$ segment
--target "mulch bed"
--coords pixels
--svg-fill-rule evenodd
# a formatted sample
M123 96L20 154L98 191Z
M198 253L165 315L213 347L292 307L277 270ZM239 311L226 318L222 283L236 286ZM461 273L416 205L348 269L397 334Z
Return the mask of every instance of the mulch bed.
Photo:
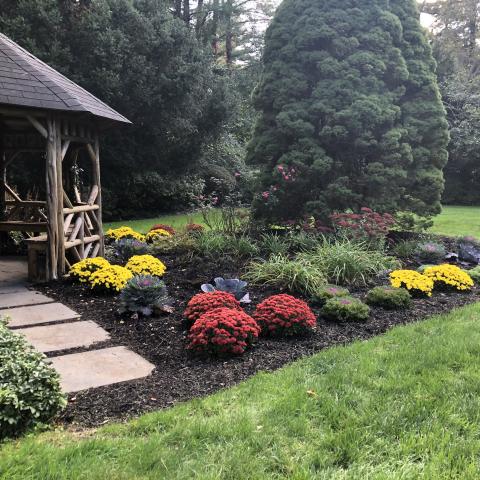
M92 349L123 344L156 365L156 370L147 378L81 392L70 395L68 406L60 419L62 423L84 427L93 427L115 420L123 420L142 413L168 407L180 402L209 394L238 383L260 371L272 371L302 357L311 355L329 346L343 344L381 334L393 326L418 321L431 315L449 311L454 308L480 300L480 291L475 289L470 294L450 293L437 293L430 299L415 299L411 308L405 311L387 311L380 308L372 308L370 319L364 323L334 323L319 319L316 333L304 337L287 339L269 339L261 338L255 347L240 357L230 358L200 358L185 349L187 332L182 313L189 298L199 291L199 285L219 275L230 278L238 275L242 265L224 262L182 258L165 259L168 269L164 279L175 302L175 312L161 317L134 320L128 316L116 314L116 304L112 297L100 297L92 295L86 288L66 282L58 282L36 288L82 314L82 319L95 321L110 333L112 340L94 345ZM253 303L245 309L250 313L256 304L268 295L279 292L253 288L249 289ZM72 353L79 350L70 350L54 354ZM359 290L354 295L362 296L364 292Z

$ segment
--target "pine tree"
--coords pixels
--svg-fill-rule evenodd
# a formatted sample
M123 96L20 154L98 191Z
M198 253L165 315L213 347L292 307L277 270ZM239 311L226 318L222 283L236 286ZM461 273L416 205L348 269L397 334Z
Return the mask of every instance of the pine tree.
M443 185L441 170L446 160L447 127L434 73L435 65L426 39L419 23L414 0L284 0L266 33L263 76L255 95L255 103L261 114L249 147L248 160L261 166L263 171L259 195L254 205L257 216L273 219L292 219L308 213L324 219L333 210L358 209L364 205L383 212L407 208L423 215L439 212L439 201Z

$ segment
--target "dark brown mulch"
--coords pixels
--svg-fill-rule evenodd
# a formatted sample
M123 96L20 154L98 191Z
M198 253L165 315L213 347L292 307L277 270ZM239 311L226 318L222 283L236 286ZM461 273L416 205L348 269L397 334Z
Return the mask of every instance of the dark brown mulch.
M260 371L271 371L304 356L311 355L329 346L347 343L359 339L365 339L384 332L393 326L417 321L433 314L445 312L480 299L480 291L476 290L469 294L436 294L430 299L415 299L411 308L405 311L387 311L374 307L369 321L365 323L336 324L319 318L317 332L306 337L287 339L260 339L256 347L238 358L199 358L186 351L186 326L182 318L182 313L186 303L193 294L198 293L200 284L218 275L229 277L239 273L240 266L227 263L222 265L197 259L190 261L178 259L167 261L169 269L165 279L175 303L175 313L161 317L136 320L117 314L115 300L111 297L98 297L81 287L64 281L40 287L46 294L66 304L81 314L83 319L96 321L111 334L111 340L102 344L97 344L93 348L115 345L124 345L146 358L157 367L152 375L143 379L77 393L70 395L68 406L61 418L61 422L85 427L96 426L112 420L124 419L149 411L171 406L179 402L206 395L235 384ZM251 288L250 292L253 302L246 310L250 312L259 301L272 292ZM71 353L76 350L55 353ZM360 290L356 295L361 296Z

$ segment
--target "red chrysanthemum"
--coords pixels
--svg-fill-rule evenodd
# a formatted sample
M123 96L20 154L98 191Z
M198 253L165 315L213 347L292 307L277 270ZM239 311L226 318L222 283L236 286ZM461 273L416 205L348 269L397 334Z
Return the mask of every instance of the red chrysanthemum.
M175 229L172 227L168 225L164 224L156 224L152 226L149 231L157 230L162 229L173 235L175 234Z
M257 322L261 328L263 334L280 335L293 335L306 332L314 329L316 324L316 318L306 302L287 294L282 294L269 297L258 305L253 317Z
M235 297L235 296L229 293L220 291L213 291L215 292L201 293L196 295L191 298L184 313L185 318L193 323L205 313L211 310L219 308L228 308L236 310L241 310L240 302Z
M254 319L241 310L226 308L218 308L205 313L192 325L188 338L190 342L187 347L195 351L217 354L243 354L246 349L250 346L258 336L260 332L260 328Z

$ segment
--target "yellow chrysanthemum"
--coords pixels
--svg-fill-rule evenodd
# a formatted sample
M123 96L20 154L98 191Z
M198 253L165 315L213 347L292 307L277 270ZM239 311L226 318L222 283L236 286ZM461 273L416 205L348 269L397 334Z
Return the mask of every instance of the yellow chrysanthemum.
M454 265L446 264L428 267L424 271L424 275L430 278L436 286L449 287L459 291L463 291L470 290L474 284L473 280L467 272Z
M169 237L171 237L171 233L163 229L156 229L149 232L145 235L145 241L152 243L159 240Z
M99 269L91 275L89 282L92 289L93 289L111 292L120 292L126 285L126 284L133 276L132 272L124 267L116 265L109 265L109 266Z
M390 273L390 281L392 286L396 288L405 288L413 294L421 294L431 296L434 285L433 280L429 277L413 270L396 270Z
M89 281L92 274L96 271L102 268L109 266L110 264L105 258L101 257L97 257L93 258L87 258L82 260L78 262L72 266L69 272L69 276L73 279L82 283L85 283Z
M151 255L133 255L129 260L126 265L127 270L128 269L136 275L151 275L159 277L163 276L166 270L166 266L160 260L155 257Z
M145 236L135 231L131 227L125 226L121 227L107 230L106 234L105 234L107 238L113 240L117 241L123 238L132 238L141 241L145 241Z

